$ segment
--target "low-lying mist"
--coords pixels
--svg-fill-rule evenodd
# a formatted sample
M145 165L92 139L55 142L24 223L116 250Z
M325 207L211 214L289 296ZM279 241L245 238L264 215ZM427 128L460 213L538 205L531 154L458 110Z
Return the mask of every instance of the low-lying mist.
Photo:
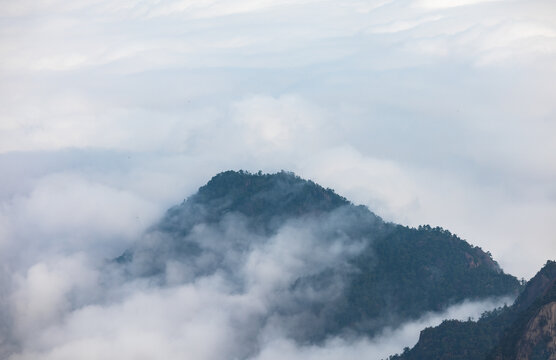
M197 359L201 360L234 359L342 359L362 356L369 359L381 359L417 342L420 329L438 324L445 318L466 319L503 304L510 299L494 299L456 304L439 313L431 313L395 328L386 328L373 337L349 331L331 335L325 333L327 323L344 299L345 279L354 270L349 260L361 253L372 239L351 237L348 232L357 219L342 208L323 215L286 221L272 234L252 230L244 216L228 213L220 222L196 224L183 238L154 228L146 232L134 245L132 259L122 264L113 259L99 258L96 253L73 252L36 263L25 271L8 276L1 305L2 323L2 356L10 360L36 359L47 360L116 358L125 360L146 359Z

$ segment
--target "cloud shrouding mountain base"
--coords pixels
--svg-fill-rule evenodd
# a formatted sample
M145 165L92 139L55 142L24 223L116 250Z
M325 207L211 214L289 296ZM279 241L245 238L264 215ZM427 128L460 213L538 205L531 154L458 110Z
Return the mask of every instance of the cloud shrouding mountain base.
M486 1L480 0L275 1L87 0L76 2L19 0L0 3L0 357L54 358L149 357L158 349L156 358L187 357L212 358L219 351L272 358L280 350L295 358L295 351L305 355L369 350L375 342L363 339L331 339L324 347L298 346L274 328L253 321L266 312L265 291L238 296L218 274L192 282L177 264L169 264L168 287L160 288L141 282L122 283L117 274L107 279L104 260L116 257L138 239L173 204L192 193L216 173L229 169L274 172L284 168L331 188L389 220L413 226L428 223L442 226L490 252L506 272L529 278L556 252L556 152L555 143L556 12L553 0ZM260 349L237 347L235 339L254 329L266 329L255 342ZM271 267L261 274L279 277Z
M338 229L351 224L342 212L334 212L322 219L312 221L288 222L269 238L263 238L248 231L242 224L242 219L230 215L214 227L197 226L188 238L204 247L201 256L185 259L156 259L163 262L163 272L149 277L136 276L133 272L144 273L153 265L135 255L132 273L122 274L120 265L112 263L93 264L85 254L73 255L35 264L24 273L14 277L8 301L10 330L6 332L9 360L36 359L94 359L112 357L124 359L153 358L238 359L317 358L338 359L357 354L373 359L380 359L414 344L421 328L438 324L443 318L458 318L477 317L483 312L511 299L498 299L453 305L443 313L430 313L415 321L406 323L395 329L386 329L373 338L348 333L328 338L324 342L314 343L303 340L317 328L322 320L310 311L312 306L334 306L335 299L343 293L342 273L351 271L347 261L363 250L363 245L346 238ZM327 268L338 273L323 285L315 286L298 285L300 279L318 275ZM157 251L167 239L156 239L157 232L145 237L147 250Z

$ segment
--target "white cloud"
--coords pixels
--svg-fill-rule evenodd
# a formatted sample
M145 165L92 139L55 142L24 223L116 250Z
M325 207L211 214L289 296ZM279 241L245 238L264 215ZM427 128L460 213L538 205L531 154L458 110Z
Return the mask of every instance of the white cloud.
M418 202L416 185L409 174L404 171L396 162L364 156L354 148L347 146L343 147L332 148L322 153L316 158L311 159L311 163L305 163L303 168L309 176L319 182L327 185L357 204L364 204L374 211L390 220L396 217L401 217L409 211L414 210Z
M48 176L42 180L28 197L19 199L15 201L14 219L33 219L34 228L33 232L50 235L101 238L106 234L129 237L139 234L144 226L152 222L156 212L151 204L122 189L115 189L98 184L90 183L87 180L70 175L61 174ZM20 229L24 229L26 224L21 222Z
M439 0L419 0L415 3L420 6L431 9L442 9L456 7L473 5L477 5L483 3L487 3L497 1L503 1L501 0L451 0L447 1Z
M19 304L20 329L28 329L33 322L50 328L20 354L21 358L74 358L77 350L82 356L136 358L166 348L165 358L180 358L185 345L176 340L176 331L191 341L183 343L200 358L218 358L217 348L234 349L229 315L221 313L240 306L247 317L264 310L265 302L226 296L216 305L210 299L224 292L215 283L174 289L164 294L133 289L117 302L71 309L74 294L87 292L65 273L94 274L97 265L126 247L169 206L179 202L219 171L240 168L256 171L292 170L335 190L356 203L363 203L387 219L411 225L426 223L443 226L492 252L505 270L518 276L531 277L556 250L553 238L556 213L555 77L556 7L552 0L490 1L486 0L420 1L387 0L338 2L329 0L133 1L86 0L77 2L20 0L0 3L0 255L3 265L0 277ZM270 277L289 279L272 256L286 239L275 239L275 248L262 248L251 256L249 265ZM302 349L284 339L268 344L263 356L300 351L307 356L326 356L322 348ZM331 357L346 351L371 351L372 342L330 342ZM168 309L190 297L214 312L214 317L191 304L174 319ZM174 285L186 279L179 264L171 264ZM152 318L132 320L134 315L155 309ZM292 269L303 269L297 256L290 257ZM115 326L112 318L130 325ZM36 299L44 296L44 308ZM98 327L88 327L98 318Z
M51 264L41 263L35 264L28 269L25 275L15 274L14 279L15 289L11 296L14 322L14 332L20 337L34 336L39 334L51 325L59 323L66 312L72 308L72 301L86 301L88 296L91 296L91 291L96 291L97 273L85 265L84 255L76 255L71 257L58 259ZM73 291L73 300L71 297Z
M322 116L316 108L297 96L288 95L278 98L257 96L246 99L233 105L234 120L242 128L246 130L241 139L252 146L254 150L271 152L290 149L301 142L307 146L304 150L309 151L313 133L318 131L322 121Z
M371 29L369 33L394 33L409 30L414 28L420 25L425 23L432 22L442 19L442 16L438 15L436 16L432 16L424 18L417 19L413 19L408 21L395 21L386 25L378 26Z
M391 355L402 352L404 347L411 347L418 342L420 329L439 325L445 319L467 320L469 318L478 319L483 312L510 303L512 299L504 298L489 300L482 302L466 302L452 306L442 313L430 313L415 321L406 323L395 329L387 329L381 334L371 339L365 338L354 339L333 338L329 340L322 346L315 345L307 346L299 346L289 339L281 338L274 338L267 343L259 355L254 358L258 360L289 359L316 359L337 360L362 357L374 360L384 359Z
M131 360L138 357L178 359L188 355L198 359L252 358L265 359L287 356L293 359L323 357L333 359L359 354L378 359L416 343L420 328L440 323L445 318L478 317L481 312L501 304L501 299L459 304L440 314L433 313L394 329L387 329L374 339L333 337L320 345L303 346L294 342L291 335L308 325L298 310L296 301L328 302L341 291L333 283L331 288L308 288L303 291L292 291L292 284L301 277L314 275L327 268L341 269L347 259L363 250L361 244L349 242L339 234L331 238L321 235L337 228L331 223L345 221L339 213L313 222L301 221L288 223L275 235L264 241L247 240L248 247L240 251L234 249L234 242L252 236L230 219L218 227L197 233L200 242L223 260L215 265L218 271L166 287L153 286L138 279L125 282L106 276L107 266L96 270L83 254L57 258L35 264L24 273L14 275L14 290L11 298L12 314L19 351L12 354L8 359L58 359L112 357ZM232 279L237 276L245 280L247 286L240 288ZM221 246L210 248L212 241L218 241ZM229 275L222 267L231 264ZM245 261L230 259L244 255ZM184 261L183 266L198 266Z

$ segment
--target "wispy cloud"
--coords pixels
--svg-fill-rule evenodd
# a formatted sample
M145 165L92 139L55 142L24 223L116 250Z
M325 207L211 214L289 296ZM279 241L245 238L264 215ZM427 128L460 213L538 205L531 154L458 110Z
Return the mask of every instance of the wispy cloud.
M61 358L92 344L98 345L92 359L115 349L125 357L167 346L168 356L183 349L172 337L175 331L189 331L187 313L174 322L167 313L153 314L174 323L172 330L149 331L132 327L145 325L130 315L165 303L166 294L177 303L194 292L201 303L220 291L215 284L174 288L165 294L132 287L115 302L88 304L73 296L96 291L95 275L103 260L126 248L171 205L182 200L216 173L230 168L269 171L292 170L369 207L387 219L411 225L426 223L443 226L493 253L506 272L530 278L556 250L554 240L556 208L556 104L554 85L556 74L556 7L552 0L480 1L389 0L340 2L327 0L289 1L117 1L89 0L76 2L23 0L0 2L0 282L0 333L11 326L9 314L28 314L27 324L41 323L36 342L21 350L25 355ZM207 333L225 331L228 318L207 316L194 324ZM211 349L234 348L229 342L220 347L204 344L191 334L187 343L201 358L215 356ZM119 328L108 321L122 311L130 326ZM279 348L301 350L289 342L269 344L266 355ZM82 288L66 274L77 273L88 279ZM98 328L85 329L85 322L99 316ZM34 303L36 296L44 296L47 310ZM173 283L184 281L175 263ZM148 338L143 347L131 348L135 340ZM223 303L244 300L224 297ZM212 341L231 341L225 335ZM16 298L20 308L10 306Z
M26 270L14 272L12 279L6 283L12 289L8 301L10 329L0 334L11 340L7 359L55 359L117 357L130 360L138 357L175 359L190 356L199 359L271 359L286 356L294 359L324 357L334 359L359 354L378 360L415 343L422 328L440 323L445 318L477 317L483 312L511 299L493 299L480 302L465 302L449 308L444 312L427 314L420 319L387 329L374 338L344 334L326 338L325 342L309 344L307 339L327 334L320 334L328 312L333 310L344 292L344 276L351 271L348 260L361 253L367 240L349 238L342 229L350 229L355 221L340 209L323 217L286 222L276 233L267 238L244 227L241 219L231 215L216 224L198 224L185 240L198 243L203 252L194 258L184 254L180 257L164 256L160 249L171 239L155 237L164 235L150 232L135 250L129 274L149 273L152 265L164 270L154 275L159 281L139 276L118 276L119 268L105 262L94 264L95 257L81 253L67 256L47 256ZM301 281L330 270L337 274L324 283L315 285Z

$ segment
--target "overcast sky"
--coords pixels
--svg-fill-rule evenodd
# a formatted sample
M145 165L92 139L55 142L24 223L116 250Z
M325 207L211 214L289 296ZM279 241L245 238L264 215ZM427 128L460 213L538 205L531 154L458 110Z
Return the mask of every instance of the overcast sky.
M81 251L109 257L124 248L169 206L182 201L217 172L228 169L275 171L285 168L333 189L356 204L364 204L386 219L413 226L425 223L442 226L490 252L507 272L529 279L556 251L556 5L553 0L375 0L362 1L296 0L220 0L140 1L120 0L42 1L0 1L0 250L22 270L38 262L44 254L70 254Z
M271 172L286 169L328 187L357 204L363 204L387 220L411 226L422 224L441 226L492 253L506 272L528 279L556 254L556 8L554 0L117 0L0 0L0 357L14 359L136 358L140 356L180 358L192 350L198 359L218 359L237 348L235 318L261 312L256 293L237 298L217 277L160 290L134 284L105 289L98 278L105 259L118 256L172 205L180 202L220 171L229 169ZM443 314L434 314L374 339L333 339L322 346L299 347L279 334L265 334L257 358L342 358L365 354L378 359L415 342L420 329L450 315L463 318L495 305L491 302L459 305Z

